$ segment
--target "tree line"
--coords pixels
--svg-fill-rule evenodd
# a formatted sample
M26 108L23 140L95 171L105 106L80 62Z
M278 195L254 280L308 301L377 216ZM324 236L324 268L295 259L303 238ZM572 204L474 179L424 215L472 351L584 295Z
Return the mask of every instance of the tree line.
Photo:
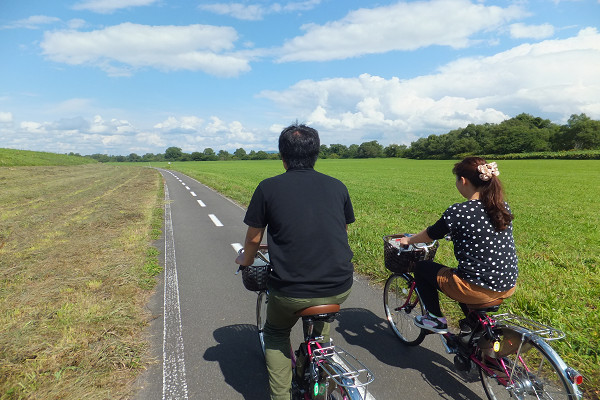
M495 155L576 150L600 150L600 121L593 120L584 114L572 115L565 125L554 124L549 120L523 113L497 124L486 123L477 125L471 124L464 128L457 129L441 135L430 135L412 142L410 146L393 144L384 147L375 140L348 146L341 144L321 145L320 158L362 158L401 157L417 159L451 159L476 154ZM239 148L232 153L224 150L215 151L211 148L206 148L201 152L184 153L180 147L168 147L163 155L148 153L141 156L134 153L124 156L111 156L103 154L95 154L88 156L101 162L147 162L170 161L203 161L258 160L279 159L279 154L275 152L255 151L246 152L243 148Z

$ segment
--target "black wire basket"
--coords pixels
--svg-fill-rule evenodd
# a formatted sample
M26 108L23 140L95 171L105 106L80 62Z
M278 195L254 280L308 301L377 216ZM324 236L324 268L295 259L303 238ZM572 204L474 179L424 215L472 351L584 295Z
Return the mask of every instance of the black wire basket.
M242 279L245 289L252 291L260 291L267 290L267 280L272 268L268 256L268 251L263 244L257 255L253 264L242 269Z
M383 237L384 245L384 259L385 267L392 272L399 273L413 272L417 262L425 260L433 260L439 244L436 240L429 243L422 243L411 245L406 249L402 248L399 244L398 240L407 234L395 234L389 235Z

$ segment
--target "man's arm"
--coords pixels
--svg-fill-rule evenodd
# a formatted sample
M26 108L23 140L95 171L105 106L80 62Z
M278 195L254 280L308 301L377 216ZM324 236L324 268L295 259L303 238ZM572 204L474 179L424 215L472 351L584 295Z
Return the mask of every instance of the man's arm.
M258 250L264 234L265 228L248 227L244 245L244 249L242 253L236 258L235 262L242 266L248 266L253 264L256 254Z

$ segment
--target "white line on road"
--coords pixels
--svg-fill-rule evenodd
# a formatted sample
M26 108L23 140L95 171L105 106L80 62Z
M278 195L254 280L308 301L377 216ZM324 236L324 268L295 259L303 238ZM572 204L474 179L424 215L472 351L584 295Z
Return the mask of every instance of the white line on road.
M232 243L231 246L233 247L234 251L239 252L239 250L243 248L243 246L239 243Z
M208 214L209 217L215 225L215 226L219 227L224 226L217 217L213 214Z
M198 204L202 207L206 207L205 203L201 200L197 200Z
M189 190L190 190L189 186L185 186L186 189Z
M165 255L164 300L163 347L163 400L180 399L188 399L188 394L185 369L184 350L177 272L174 237L168 188L165 185Z
M196 197L197 196L195 192L194 193L193 191L189 193L194 197Z

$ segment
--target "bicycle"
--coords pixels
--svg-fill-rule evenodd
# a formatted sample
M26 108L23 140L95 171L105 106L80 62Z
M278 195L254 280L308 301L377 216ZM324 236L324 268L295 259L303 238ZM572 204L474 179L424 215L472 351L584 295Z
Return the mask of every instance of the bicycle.
M508 398L525 399L582 399L582 394L578 387L582 382L582 376L574 369L568 366L553 349L548 342L564 338L565 334L559 330L532 320L508 313L489 315L498 311L502 300L486 304L474 305L460 305L467 317L459 322L460 332L440 334L440 338L447 354L454 354L455 369L468 373L477 371L486 396L491 400ZM386 267L392 272L385 285L383 300L386 318L391 329L405 345L418 346L429 332L414 325L414 316L426 314L412 273L418 261L433 259L438 245L437 241L405 247L395 246L393 242L404 235L383 236Z
M367 387L374 379L373 373L361 362L349 353L338 346L334 346L332 339L327 345L318 341L324 338L314 335L314 323L320 321L332 323L340 312L340 304L325 304L309 307L296 312L307 328L307 334L295 352L290 349L292 364L292 399L305 400L313 399L342 400L362 400L367 398ZM256 315L258 336L263 355L265 354L264 331L268 301L268 290L266 286L266 278L271 269L267 245L261 245L252 266L241 269L244 286L248 289L257 292Z

